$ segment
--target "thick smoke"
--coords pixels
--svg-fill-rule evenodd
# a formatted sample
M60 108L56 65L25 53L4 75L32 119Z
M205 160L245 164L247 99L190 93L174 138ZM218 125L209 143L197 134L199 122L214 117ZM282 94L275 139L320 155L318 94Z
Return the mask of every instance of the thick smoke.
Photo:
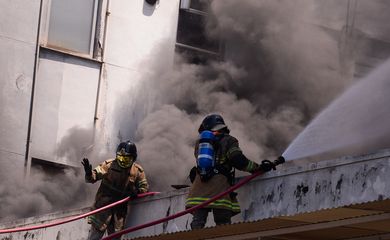
M90 128L73 127L67 131L67 134L63 137L58 145L57 150L57 155L59 159L63 159L65 161L69 164L75 166L80 166L80 160L84 157L90 156L94 149L93 139L93 135L94 131Z
M58 145L57 151L59 160L65 162L75 168L59 169L53 172L36 165L32 166L30 176L24 177L23 169L3 164L0 170L0 176L3 176L0 191L1 198L0 203L0 218L2 222L22 218L63 210L75 209L92 205L93 197L98 185L87 185L84 181L84 174L80 167L80 162L82 158L88 155L92 157L91 164L97 165L97 159L103 159L99 152L93 150L92 139L93 131L90 129L76 127L69 130Z
M197 136L197 130L203 118L210 113L221 113L233 135L240 141L240 145L247 157L258 162L265 158L274 158L281 154L288 145L321 108L325 106L348 85L352 77L345 70L354 54L342 55L342 47L337 36L319 25L328 26L327 22L321 22L325 15L321 10L325 1L291 0L280 1L272 0L216 0L211 4L209 21L207 25L210 39L218 37L225 42L224 61L198 65L189 64L179 55L175 57L175 67L167 66L166 53L160 50L153 62L146 63L153 71L145 75L136 90L132 89L117 102L118 115L112 114L121 127L117 139L111 139L109 144L97 141L107 136L95 136L94 145L85 144L92 130L74 129L63 140L58 151L60 156L79 166L79 160L85 155L89 156L94 166L108 157L112 157L116 143L129 137L135 140L139 151L139 162L144 167L152 189L158 191L169 190L171 184L187 183L187 176L190 169L194 165L193 146ZM0 209L0 219L4 220L35 215L51 211L90 205L98 184L85 186L82 173L78 175L72 169L61 176L53 179L38 172L32 172L31 181L9 177L4 179L0 187L1 200ZM330 19L337 23L335 29L342 30L345 17L343 9L346 0L341 7L338 0L326 5L330 10L326 13L337 13L336 19ZM0 176L9 176L10 171L14 176L23 176L23 173L8 170L1 166ZM132 95L135 101L128 100Z
M319 27L313 24L316 18L314 9L318 5L313 1L258 1L254 0L243 3L235 1L215 1L212 7L217 16L218 29L213 31L226 37L228 42L227 47L234 49L229 56L230 61L246 70L247 76L234 80L231 90L241 97L250 99L256 107L271 111L276 107L287 105L296 107L308 117L326 104L341 90L344 83L340 78L337 39L333 39L329 34ZM240 16L249 16L244 18Z
M211 38L218 36L226 41L226 52L224 61L210 62L206 65L196 65L185 63L180 56L176 56L175 66L166 70L164 59L158 59L153 67L154 75L143 80L144 86L157 86L139 91L153 92L151 100L154 104L138 127L137 136L141 162L146 170L153 189L169 189L169 185L184 183L190 169L195 163L193 152L193 145L197 135L197 129L203 118L210 113L221 113L231 130L231 134L239 139L241 147L248 158L258 162L265 158L274 158L281 154L292 139L296 136L319 109L323 107L345 87L349 79L342 79L339 61L338 42L320 27L311 24L315 17L315 3L310 1L264 1L252 0L242 1L213 1L208 26ZM149 102L142 99L141 104Z
M3 179L0 188L1 199L0 210L0 218L2 222L57 211L75 209L87 206L85 200L91 195L91 191L85 188L83 184L83 180L74 170L65 170L63 174L59 174L55 177L48 176L38 169L33 169L27 182L24 178L8 177ZM8 169L3 166L0 170L1 176L7 176L12 172L12 176L23 176L23 172L18 172L14 169Z

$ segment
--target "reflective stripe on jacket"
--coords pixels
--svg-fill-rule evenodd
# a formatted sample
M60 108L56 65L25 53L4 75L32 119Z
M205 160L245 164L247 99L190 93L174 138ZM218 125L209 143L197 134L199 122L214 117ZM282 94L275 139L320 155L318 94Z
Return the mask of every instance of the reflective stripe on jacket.
M229 172L235 167L243 171L252 172L259 166L255 162L248 160L242 153L242 151L239 146L238 140L229 134L224 134L219 141L216 147L216 160L217 164L224 167ZM231 185L228 178L224 175L220 174L215 175L205 182L202 182L198 173L190 189L186 203L186 208L189 208L204 202L222 192L226 191ZM206 208L213 208L226 209L230 210L235 214L240 212L240 208L236 197L228 194L224 196L219 200L205 207ZM194 156L197 158L199 142L195 144ZM238 156L242 156L242 158L235 158Z
M221 208L228 209L234 212L240 212L240 207L238 203L239 202L234 202L230 200L224 199L220 199L213 202L208 205L211 208ZM193 206L199 205L210 199L211 198L205 198L199 197L197 198L188 198L186 202L186 203L189 207L190 205Z
M101 183L97 192L93 209L96 209L107 205L127 197L131 192L142 193L148 191L148 183L143 168L138 164L134 162L130 168L121 168L115 159L111 159L105 161L97 166L92 172L92 176L86 177L86 182L94 183L95 182L101 180ZM104 232L112 218L114 218L114 224L116 231L122 229L127 213L127 204L124 203L115 207L96 214L89 218L89 222L97 229Z
M214 175L211 179L206 182L202 182L199 175L197 174L186 201L186 209L200 204L208 200L218 194L224 191L230 187L230 184L225 176L221 174ZM232 197L228 194L214 202L204 207L207 208L211 208L224 209L231 210L235 214L240 213L240 208L236 197Z

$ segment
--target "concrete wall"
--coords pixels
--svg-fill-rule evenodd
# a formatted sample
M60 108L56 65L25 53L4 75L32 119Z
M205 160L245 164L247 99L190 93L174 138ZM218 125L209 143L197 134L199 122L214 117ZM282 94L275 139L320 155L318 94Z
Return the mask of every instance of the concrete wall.
M1 16L0 21L0 84L0 117L1 121L0 158L6 160L13 160L17 167L23 169L24 165L29 122L30 104L33 103L30 153L29 158L37 158L62 163L68 165L78 165L80 155L90 146L96 146L95 137L107 147L106 151L111 151L119 141L132 137L128 127L135 129L131 122L124 123L117 120L118 115L135 113L132 104L137 85L149 70L145 64L163 49L167 55L167 67L171 66L173 60L179 4L179 0L159 2L154 7L143 1L109 1L102 1L103 5L99 43L104 48L97 58L90 58L52 47L45 48L48 22L49 1L0 1ZM37 73L34 79L34 69L40 3L42 2L41 32L38 52L37 65ZM31 102L32 84L35 78L34 98ZM80 138L80 132L88 135ZM78 140L80 144L68 144Z
M347 157L314 163L302 161L288 162L278 168L278 171L268 173L255 179L237 191L241 209L241 213L233 218L233 222L246 221L253 221L280 216L286 216L332 208L345 206L390 198L390 186L389 182L390 164L390 150L384 150L376 153L353 157ZM161 218L184 210L187 188L152 197L151 201L135 203L133 213L128 220L128 226L133 226ZM144 229L128 235L128 237L153 235L170 232L188 230L190 229L191 215L186 215L168 222ZM212 216L210 213L207 226L213 226Z
M165 53L167 69L173 64L179 6L180 1L158 1L156 6L152 6L143 1L120 0L116 1L102 1L102 11L98 41L100 49L96 58L84 58L59 49L51 50L41 46L37 63L37 73L34 79L34 68L40 4L42 3L41 32L39 45L45 46L48 22L48 8L50 1L46 0L23 1L19 0L11 2L0 1L1 16L0 21L0 90L0 116L1 122L0 157L5 160L16 159L16 166L23 170L29 122L30 104L33 103L29 160L32 157L77 166L79 157L95 146L101 147L101 151L111 152L117 143L125 139L132 138L138 122L149 109L149 105L135 105L140 82L147 79L153 65L154 55ZM336 37L352 38L348 42L353 45L340 48L341 54L349 54L347 48L358 48L359 44L366 46L362 56L355 60L355 76L360 76L390 55L388 16L380 12L387 12L390 6L379 1L367 2L353 0L323 2L317 10L322 13L315 24L337 31ZM377 16L365 16L365 9L380 10ZM32 103L31 96L33 78L36 86ZM129 122L129 116L135 120ZM68 144L79 140L77 144ZM335 10L335 3L340 7ZM81 138L80 131L84 134Z
M100 138L113 149L119 141L134 137L129 135L135 130L137 121L147 110L147 103L143 106L136 107L134 102L139 90L138 85L141 81L147 79L155 55L162 51L166 54L167 68L171 67L176 39L176 31L179 7L179 1L161 1L155 6L150 6L144 1L131 1L122 0L118 1L111 1L109 9L110 13L107 25L107 36L104 62L104 72L101 85L100 100L98 117L100 120L99 124ZM134 121L128 121L130 115Z
M23 168L26 142L30 102L35 56L37 32L39 9L39 0L26 1L20 0L14 1L0 1L0 78L0 137L0 159L9 163L15 163L15 168Z
M8 234L0 234L0 239L3 240L21 239L28 240L40 240L47 239L66 240L70 239L75 240L82 240L86 239L88 235L89 227L86 220L78 220L80 221L71 222L63 225L59 225L48 228L29 231L25 231ZM80 210L69 211L65 213L64 212L60 212L42 216L28 218L17 221L6 223L1 225L1 229L5 229L33 225L39 225L53 222L63 218L74 216L84 213L90 209L82 209Z
M74 57L65 55L50 51L41 51L39 62L39 67L35 91L36 96L34 100L34 111L32 129L32 135L31 156L36 158L54 161L70 165L76 160L74 156L67 154L60 154L68 151L65 149L59 149L62 139L66 137L70 129L75 128L85 128L91 130L94 128L95 107L98 89L98 84L100 73L100 64L95 62L82 60ZM84 136L81 147L87 147L92 144L92 130L88 136Z
M348 157L315 163L307 163L300 161L286 163L278 167L277 171L268 173L255 179L237 191L242 213L234 217L234 222L245 221L254 221L267 218L292 215L324 209L346 206L351 204L364 203L372 201L390 199L390 150L384 150L376 153L353 157ZM136 200L130 207L130 213L127 220L127 227L140 225L155 220L183 211L188 189L182 189L162 193L154 196ZM88 233L89 227L84 219L61 226L28 232L0 235L0 240L11 239L20 239L20 236L29 236L25 239L45 240L50 239L83 239ZM157 235L163 233L190 230L191 215L185 215L168 222L146 228L127 235L129 237ZM11 223L0 225L0 229L18 226L33 225L48 222L71 215L76 215L88 211L88 208L66 213L60 213L26 219ZM214 226L211 215L209 215L207 226Z
M353 157L346 157L315 163L295 162L287 162L279 172L272 173L267 176L250 183L247 187L241 190L241 196L250 196L241 200L243 210L243 218L246 220L254 220L268 218L276 216L283 216L294 215L298 213L310 212L323 209L339 207L354 204L386 199L390 198L389 189L390 189L388 172L390 171L390 150L384 150L376 153Z
M102 1L104 5L102 20L103 27L99 37L99 43L103 49L96 59L82 57L63 51L41 47L37 60L35 54L38 45L44 44L48 1L42 0L43 10L40 43L36 42L39 24L40 0L16 0L8 1L0 0L0 160L4 166L20 170L24 168L30 109L30 104L33 103L30 156L71 165L79 166L79 156L87 152L90 146L103 146L102 151L111 151L119 141L129 138L138 121L148 110L148 105L135 106L139 83L147 78L154 55L164 53L168 70L173 61L180 0L158 1L157 6L150 6L144 1L120 0ZM360 158L346 159L313 165L285 167L279 172L270 174L240 190L240 198L243 210L243 219L254 219L270 217L280 214L292 214L322 208L340 206L351 203L388 197L387 177L389 160L385 152L375 161L376 155L361 157L362 161L371 160L366 163L355 163ZM355 25L334 20L346 17L348 8L353 9L354 1L343 0L334 15L326 14L317 24L340 32L346 24L357 29L349 37L357 37L370 46L381 44L379 48L369 47L361 59L356 60L359 65L370 68L389 55L389 33L386 15L377 15L368 22L364 12L364 8L380 8L387 13L387 4L382 6L380 1L376 1L370 6L368 2L358 1ZM163 194L135 204L129 224L134 225L183 210L186 189ZM142 234L154 234L179 229L189 229L190 215L177 220L141 231ZM64 239L77 239L71 226L58 227ZM41 239L54 239L59 230L48 229L36 234ZM88 226L80 220L78 224L70 225L78 228L81 237L87 233ZM335 9L325 7L339 1L326 1L320 10L325 13ZM36 82L35 95L31 103L31 98L33 78ZM130 116L136 121L129 122L124 120L123 115ZM51 220L68 214L53 214ZM43 219L38 217L28 220L34 223ZM37 63L37 72L34 78L34 64ZM12 236L18 240L24 233ZM326 19L333 15L336 19ZM72 146L78 151L70 151ZM105 17L107 9L107 22Z
M383 1L342 0L332 0L328 1L319 1L318 7L315 9L317 18L314 23L336 32L335 36L339 44L340 63L346 68L348 64L353 78L358 78L363 77L371 70L390 57L390 28L387 22L390 21L390 16L388 13L390 10L390 3Z

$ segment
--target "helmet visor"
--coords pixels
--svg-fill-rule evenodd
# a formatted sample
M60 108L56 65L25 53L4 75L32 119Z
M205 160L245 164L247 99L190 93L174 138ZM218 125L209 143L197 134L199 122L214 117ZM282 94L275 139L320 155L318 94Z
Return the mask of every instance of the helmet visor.
M131 167L131 166L133 163L133 156L129 155L116 154L118 155L116 155L116 159L118 162L119 166L123 168L127 168Z
M224 124L218 124L216 125L209 130L213 131L218 131L222 129L228 127Z

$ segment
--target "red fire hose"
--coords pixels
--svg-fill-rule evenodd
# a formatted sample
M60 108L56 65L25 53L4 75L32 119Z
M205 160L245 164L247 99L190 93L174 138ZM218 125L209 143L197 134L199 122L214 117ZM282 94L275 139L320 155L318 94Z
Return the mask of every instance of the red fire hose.
M192 212L200 208L204 207L213 202L217 200L227 194L239 188L254 178L264 173L260 171L246 177L240 181L236 184L227 189L226 191L222 192L208 200L196 206L190 208L186 210L172 215L167 217L163 218L147 223L132 227L119 231L104 238L101 240L110 240L114 238L119 237L124 234L125 234L138 230L155 225L171 220Z
M50 227L66 223L80 219L92 215L110 208L125 202L129 201L130 199L131 198L127 197L123 199L95 210L79 215L72 217L64 219L50 223L33 226L24 227L9 229L4 229L0 230L0 234L17 232L24 231L36 230L37 229ZM139 199L140 198L160 193L158 192L148 192L146 193L138 194Z
M192 212L200 208L204 207L217 200L225 195L230 193L239 188L256 177L264 173L263 171L258 171L246 177L241 180L236 184L232 186L225 191L220 193L208 200L196 206L190 208L181 212L147 223L132 227L125 229L110 235L101 240L110 240L114 238L119 237L124 234L126 234L138 230L155 225L174 219ZM273 161L274 169L278 165L285 163L285 158L281 155L278 159Z
M204 207L213 202L217 200L227 194L239 188L254 178L264 173L260 171L248 176L241 180L236 184L232 186L225 191L220 193L208 200L196 206L190 208L186 210L167 217L163 218L147 223L125 229L121 231L117 232L102 239L103 240L110 240L114 238L118 237L124 234L155 225L159 224L184 215L192 212L200 208ZM0 230L0 234L17 232L24 231L28 231L55 226L77 220L92 215L110 208L130 200L130 198L128 197L123 199L116 202L95 210L91 211L87 213L68 218L58 221L50 223L33 226L16 228L10 229L4 229ZM160 192L148 192L146 193L138 194L138 197L143 197L153 195ZM274 166L281 164L285 161L283 157L279 157L278 159L274 161Z

